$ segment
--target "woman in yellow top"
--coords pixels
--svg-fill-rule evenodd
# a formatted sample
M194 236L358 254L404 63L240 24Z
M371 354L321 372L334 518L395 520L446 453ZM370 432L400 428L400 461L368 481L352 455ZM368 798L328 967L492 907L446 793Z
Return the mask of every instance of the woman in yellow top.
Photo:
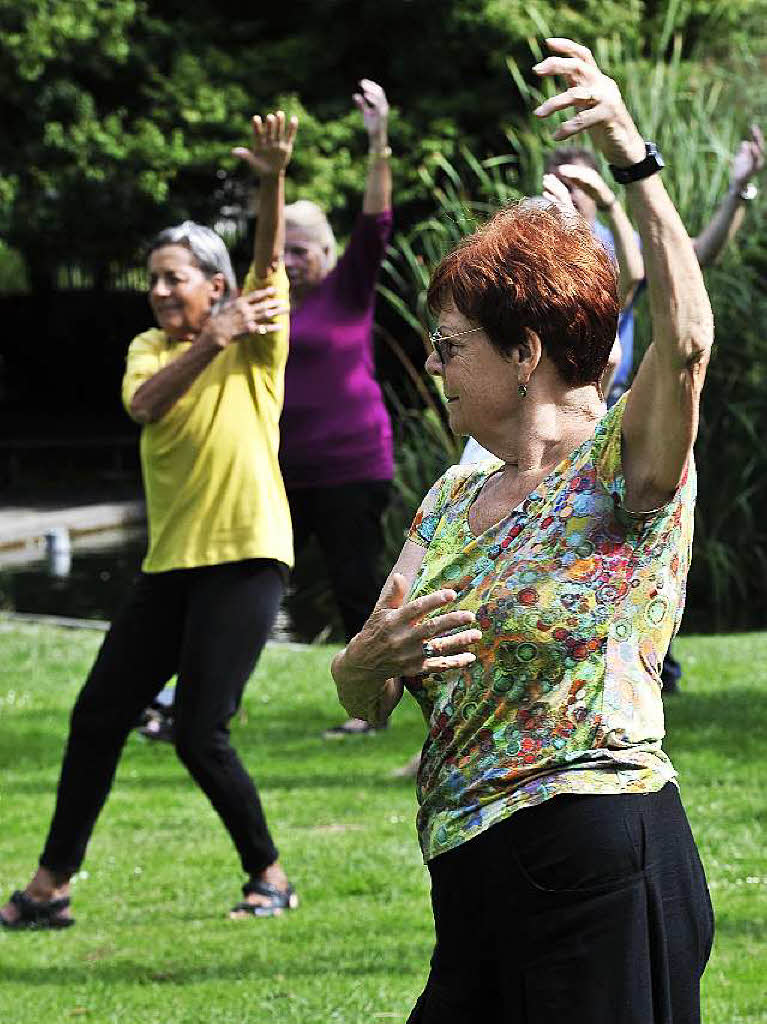
M178 755L211 802L231 836L250 881L244 886L245 900L231 912L237 916L269 916L298 904L280 864L255 787L230 743L228 725L272 626L292 559L290 516L277 462L279 421L288 344L287 280L282 263L284 172L290 158L297 124L280 113L254 119L253 150L234 150L261 174L259 214L253 263L241 298L234 298L236 285L225 245L215 233L190 221L161 233L151 246L149 301L159 326L136 337L129 348L122 398L130 415L142 424L141 455L149 522L149 547L138 582L110 629L74 709L52 824L37 870L26 889L15 893L0 913L4 927L65 927L73 923L69 910L69 879L80 867L96 820L109 792L124 742L139 713L176 673L176 747Z

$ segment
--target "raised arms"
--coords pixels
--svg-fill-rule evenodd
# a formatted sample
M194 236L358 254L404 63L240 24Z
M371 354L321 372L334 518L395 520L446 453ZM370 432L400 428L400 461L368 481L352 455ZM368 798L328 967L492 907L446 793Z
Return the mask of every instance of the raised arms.
M732 161L730 188L720 203L709 222L693 242L698 261L703 268L712 264L741 227L745 214L745 208L748 202L748 188L752 178L765 166L764 137L758 125L752 125L750 138L742 141Z
M208 276L186 256L182 246L169 246L152 254L150 261L151 290L161 290L161 296L178 299L178 287L194 288L195 307L202 310L199 322L191 321L188 337L175 339L191 341L190 347L142 383L131 397L128 408L133 419L142 424L155 422L166 414L216 356L232 342L255 333L265 334L281 329L275 319L286 314L287 308L275 301L272 288L260 289L230 301L213 315L208 312L223 295L223 277L219 274ZM254 266L257 277L263 278L269 269L281 256L284 243L284 172L290 158L297 127L296 118L287 122L282 111L253 119L253 145L251 149L239 148L233 152L261 174L259 214L254 247ZM160 259L163 252L172 259Z
M693 245L657 174L626 186L627 195L641 238L649 293L653 338L628 397L623 422L624 451L623 456L627 507L634 511L647 512L665 503L679 485L696 436L700 396L713 338L713 317ZM566 91L544 102L535 112L540 118L574 106L575 114L557 128L554 139L564 139L588 130L595 145L614 166L627 167L644 160L646 146L624 104L616 83L600 72L589 49L570 40L557 38L546 41L554 55L544 60L534 68L539 75L563 75L568 87Z
M282 257L284 246L284 180L285 170L290 160L298 123L296 116L287 120L282 110L263 119L257 115L252 118L253 140L251 148L235 147L231 152L247 163L260 177L258 218L254 243L253 265L257 279L262 279L270 268Z
M392 192L392 180L390 164L390 152L388 144L388 122L389 106L384 90L379 84L367 79L362 79L359 84L361 90L353 95L354 102L361 111L369 140L368 169L363 204L363 213L372 215L384 212L391 208Z

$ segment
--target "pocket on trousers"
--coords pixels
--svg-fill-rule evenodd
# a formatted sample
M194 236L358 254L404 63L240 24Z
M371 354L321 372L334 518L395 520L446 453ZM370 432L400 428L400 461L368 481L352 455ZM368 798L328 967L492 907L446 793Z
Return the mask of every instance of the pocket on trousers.
M535 891L552 895L581 894L607 890L624 880L632 879L643 869L636 843L630 834L624 811L623 796L557 796L536 807L517 812L509 821L511 855L519 871Z

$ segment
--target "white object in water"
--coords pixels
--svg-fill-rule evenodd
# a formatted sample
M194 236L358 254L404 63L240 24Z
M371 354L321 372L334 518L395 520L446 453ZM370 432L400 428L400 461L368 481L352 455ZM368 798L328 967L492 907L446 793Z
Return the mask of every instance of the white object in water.
M71 570L72 556L72 549L69 531L66 527L56 527L45 533L46 556L48 569L51 575L62 577L67 576Z

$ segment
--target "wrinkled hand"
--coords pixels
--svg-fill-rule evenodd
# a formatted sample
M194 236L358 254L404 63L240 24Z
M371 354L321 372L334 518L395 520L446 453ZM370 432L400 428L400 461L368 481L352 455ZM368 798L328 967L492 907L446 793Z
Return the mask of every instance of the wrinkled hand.
M387 132L389 109L387 98L382 87L372 80L364 79L359 81L360 92L353 93L353 100L362 113L364 123L372 145L385 145L387 140Z
M252 118L253 141L252 148L238 147L232 148L231 153L244 161L260 176L277 176L285 170L291 158L293 145L298 127L298 119L293 115L288 121L284 112L280 110L275 113L268 114L264 120L257 115Z
M219 347L224 348L233 340L251 335L265 335L279 330L283 325L274 320L289 313L289 308L274 298L275 289L271 287L254 291L230 301L218 312L209 318L202 332Z
M563 75L568 87L566 91L545 101L534 112L537 117L548 117L553 113L573 106L577 112L555 130L553 139L561 141L588 130L595 147L615 166L631 166L646 157L644 142L624 104L617 84L599 70L591 52L587 47L564 38L550 38L545 41L549 49L559 56L549 56L532 68L540 76Z
M453 611L430 618L425 616L456 599L455 590L440 590L405 603L408 586L406 578L398 573L393 573L363 629L347 646L344 660L347 671L356 676L369 676L380 679L442 671L471 664L477 659L467 648L482 637L478 629L465 629L449 636L445 634L462 626L469 626L476 618L470 611ZM423 647L424 641L430 641L435 654L425 658Z
M731 180L734 188L741 189L747 184L752 177L764 167L765 161L765 145L764 136L759 126L755 124L752 125L750 138L742 141L732 161Z
M560 208L565 214L575 216L578 212L567 187L554 173L548 173L543 175L542 182L543 189L542 194L544 199Z
M615 195L600 174L593 168L580 164L564 164L558 166L557 173L569 184L580 189L596 203L598 209L604 210L610 207L615 201Z

